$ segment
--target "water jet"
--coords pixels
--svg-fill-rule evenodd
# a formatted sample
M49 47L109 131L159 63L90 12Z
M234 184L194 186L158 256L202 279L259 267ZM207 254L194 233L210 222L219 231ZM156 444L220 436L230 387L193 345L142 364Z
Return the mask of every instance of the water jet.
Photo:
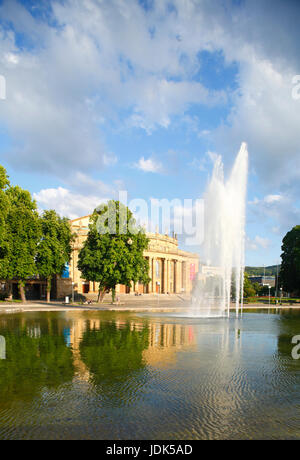
M224 169L221 156L215 156L213 172L204 196L204 230L203 255L205 263L200 266L197 282L193 294L193 298L190 312L193 316L210 317L216 317L229 316L233 291L235 291L235 305L236 317L243 308L244 251L245 247L245 210L248 164L248 157L247 144L243 142L238 153L228 179L224 181Z

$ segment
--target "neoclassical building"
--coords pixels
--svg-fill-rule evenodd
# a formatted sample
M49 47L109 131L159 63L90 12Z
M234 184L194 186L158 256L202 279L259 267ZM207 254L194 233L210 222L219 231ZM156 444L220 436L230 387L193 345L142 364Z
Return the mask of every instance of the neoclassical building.
M149 244L148 248L144 253L144 257L149 260L150 276L151 280L148 285L137 284L132 283L130 288L123 285L118 285L116 289L117 293L123 294L137 293L141 294L152 293L190 293L191 291L199 269L199 260L197 254L178 249L178 239L174 236L164 235L157 233L146 233L149 240ZM56 293L57 298L70 294L70 287L73 283L74 291L79 294L98 293L98 284L82 278L77 266L79 252L88 234L89 221L91 216L89 215L69 221L73 231L77 236L74 244L71 262L63 277L57 280Z

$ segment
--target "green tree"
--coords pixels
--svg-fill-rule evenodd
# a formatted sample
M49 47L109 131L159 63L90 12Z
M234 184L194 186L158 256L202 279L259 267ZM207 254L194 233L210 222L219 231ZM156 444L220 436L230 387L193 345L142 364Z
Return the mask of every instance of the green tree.
M10 185L6 171L1 165L0 168L0 279L4 280L8 278L9 256L9 249L8 242L6 237L7 233L7 218L9 207L9 199L6 192L8 186Z
M40 219L42 234L42 238L38 245L36 260L37 268L39 275L47 279L47 302L50 302L51 282L53 276L62 274L66 263L70 262L71 252L71 244L73 237L68 219L66 218L62 218L53 210L47 210L49 211L44 211Z
M249 279L248 274L246 273L244 273L244 296L245 298L250 297L252 297L256 295L256 291L255 288Z
M256 295L259 295L261 289L261 285L257 282L252 283L253 285L253 287L255 290Z
M22 301L26 302L25 289L24 290L26 279L27 279L37 274L35 259L37 251L37 246L41 238L41 231L38 212L37 211L35 202L28 191L24 190L17 186L13 187L9 187L6 192L9 202L8 212L6 218L7 227L5 239L9 254L9 264L7 272L8 280L16 279L18 282L20 294Z
M102 205L96 208L92 216L87 239L79 253L78 267L85 279L99 283L98 302L103 299L106 291L112 290L112 302L115 298L115 288L117 284L123 284L130 287L131 281L136 282L147 283L151 280L148 275L149 271L149 264L143 255L144 250L148 248L148 240L143 230L137 226L132 214L128 208L118 201L111 200L106 205Z
M299 295L300 289L300 225L297 225L284 236L282 243L283 243L281 248L283 252L282 251L281 258L282 260L280 274L280 279L284 290L290 292L294 292Z

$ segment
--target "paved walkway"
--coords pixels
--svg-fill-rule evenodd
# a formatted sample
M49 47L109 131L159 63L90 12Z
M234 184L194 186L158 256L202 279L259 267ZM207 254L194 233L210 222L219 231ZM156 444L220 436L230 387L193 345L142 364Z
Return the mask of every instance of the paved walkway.
M146 311L153 310L174 311L188 308L189 304L189 297L185 297L175 295L165 296L161 295L157 296L153 295L137 296L132 295L128 296L119 296L119 302L111 303L111 297L107 296L103 303L99 304L94 301L91 304L74 302L74 304L67 304L57 301L52 301L48 303L44 301L27 301L26 303L16 302L10 302L0 303L0 313L22 312L33 311L116 311Z
M141 296L127 295L119 295L119 303L111 304L111 296L107 296L102 304L98 304L94 302L91 304L82 304L78 303L70 304L64 304L63 302L55 301L48 303L44 301L29 301L24 304L20 302L0 302L0 313L13 313L35 311L163 311L165 312L180 311L188 309L190 305L190 297L186 295L155 295L150 294ZM289 305L270 305L267 303L244 304L244 310L259 309L295 309L300 308L299 304ZM235 310L235 304L232 304L232 310Z

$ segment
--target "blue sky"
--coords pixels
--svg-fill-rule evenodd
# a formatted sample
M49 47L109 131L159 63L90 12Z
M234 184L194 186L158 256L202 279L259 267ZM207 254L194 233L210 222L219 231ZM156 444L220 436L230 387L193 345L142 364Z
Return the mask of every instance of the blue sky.
M7 88L6 100L0 100L0 161L7 169L12 182L31 190L40 208L53 208L70 218L90 213L98 202L111 197L116 198L119 190L127 190L129 199L140 198L195 199L202 196L212 169L211 157L216 153L222 155L227 173L232 164L242 141L247 142L249 151L246 263L250 265L274 264L279 261L282 236L293 226L300 223L299 197L300 171L300 99L292 99L292 78L300 73L299 27L300 5L298 1L164 0L117 0L27 1L1 0L0 5L0 74L5 77Z

